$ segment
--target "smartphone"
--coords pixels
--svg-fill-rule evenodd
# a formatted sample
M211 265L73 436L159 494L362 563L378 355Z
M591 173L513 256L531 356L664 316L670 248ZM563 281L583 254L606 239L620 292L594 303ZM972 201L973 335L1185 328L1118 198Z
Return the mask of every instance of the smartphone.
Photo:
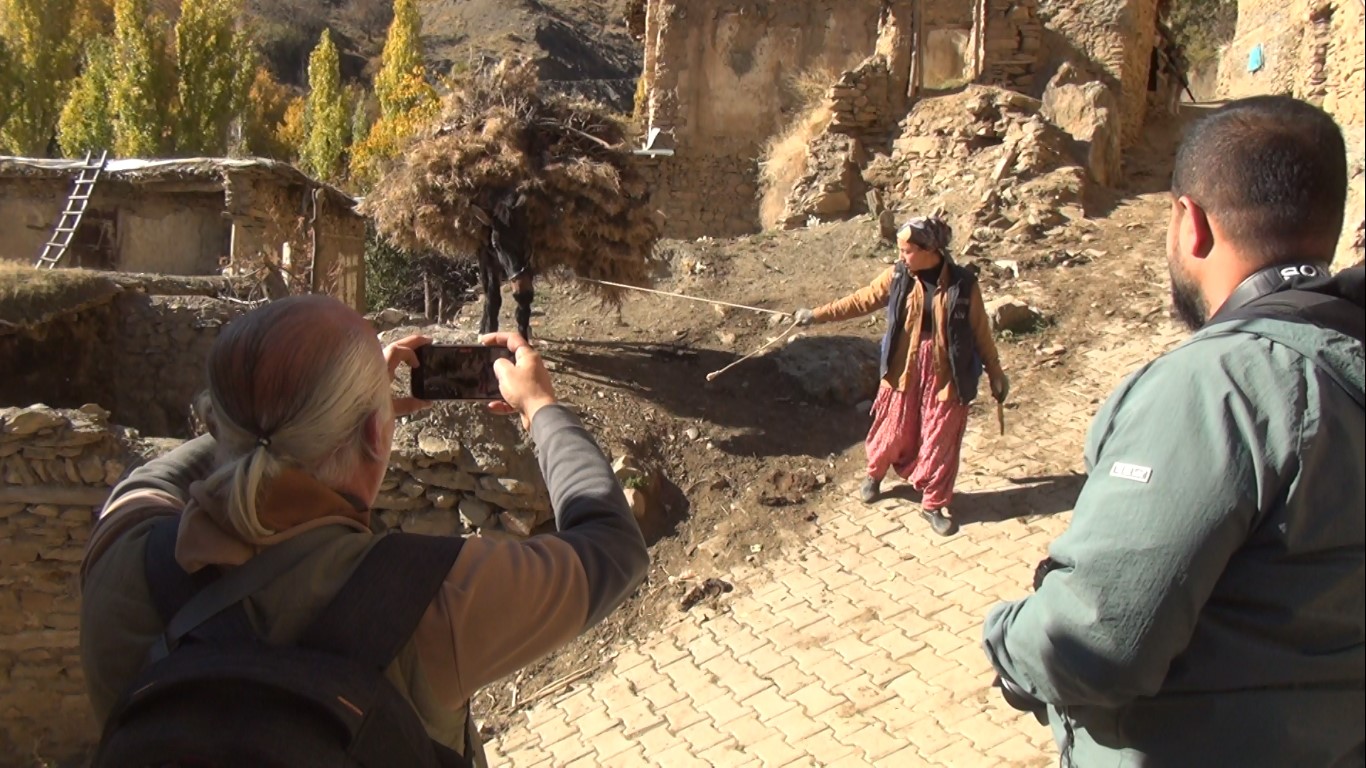
M514 355L506 348L477 345L438 345L432 344L415 349L420 366L411 371L411 388L413 397L424 400L500 400L501 396L493 368L494 362L500 358L512 360Z

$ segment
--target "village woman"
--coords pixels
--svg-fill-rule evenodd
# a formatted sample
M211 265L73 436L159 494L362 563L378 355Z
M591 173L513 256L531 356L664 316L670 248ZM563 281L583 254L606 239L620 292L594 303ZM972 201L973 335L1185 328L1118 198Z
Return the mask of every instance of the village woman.
M868 475L860 490L862 500L868 504L879 498L884 477L890 468L922 494L922 515L938 535L951 536L959 527L949 513L970 403L975 399L981 373L986 370L993 398L1003 403L1009 392L1009 380L1002 370L978 283L973 274L953 262L947 251L953 230L938 217L916 217L897 230L899 260L866 287L842 299L811 310L801 309L793 315L800 325L847 320L885 308L888 322L880 353L880 387L872 410L873 422L866 441Z

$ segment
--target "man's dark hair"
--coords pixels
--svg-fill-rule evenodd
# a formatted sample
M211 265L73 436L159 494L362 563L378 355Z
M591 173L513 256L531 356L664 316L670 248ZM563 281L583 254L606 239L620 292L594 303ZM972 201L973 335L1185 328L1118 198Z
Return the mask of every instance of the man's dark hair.
M1332 117L1317 107L1287 96L1260 96L1230 102L1193 126L1178 150L1172 182L1174 196L1190 195L1225 231L1229 239L1253 259L1267 266L1285 262L1331 262L1343 221L1347 187L1346 150L1341 130Z

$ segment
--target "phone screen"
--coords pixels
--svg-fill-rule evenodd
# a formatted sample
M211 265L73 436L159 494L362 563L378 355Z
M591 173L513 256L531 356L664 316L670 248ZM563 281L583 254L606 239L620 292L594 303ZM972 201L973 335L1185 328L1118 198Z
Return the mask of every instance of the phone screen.
M513 359L512 353L507 348L476 345L427 345L416 349L419 365L411 374L412 396L425 400L499 400L501 396L492 365L498 358Z

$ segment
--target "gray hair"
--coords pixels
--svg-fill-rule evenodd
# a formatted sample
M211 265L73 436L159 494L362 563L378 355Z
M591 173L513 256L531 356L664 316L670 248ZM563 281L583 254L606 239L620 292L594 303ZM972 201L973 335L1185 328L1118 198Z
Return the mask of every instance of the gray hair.
M218 500L237 535L249 541L274 534L259 519L257 506L263 485L289 466L301 469L331 488L342 484L363 457L377 459L365 438L365 422L375 414L391 419L392 407L388 373L374 333L357 314L336 300L317 295L277 300L230 323L216 341L208 359L208 389L200 398L200 408L218 443L218 466L206 481L206 491Z

